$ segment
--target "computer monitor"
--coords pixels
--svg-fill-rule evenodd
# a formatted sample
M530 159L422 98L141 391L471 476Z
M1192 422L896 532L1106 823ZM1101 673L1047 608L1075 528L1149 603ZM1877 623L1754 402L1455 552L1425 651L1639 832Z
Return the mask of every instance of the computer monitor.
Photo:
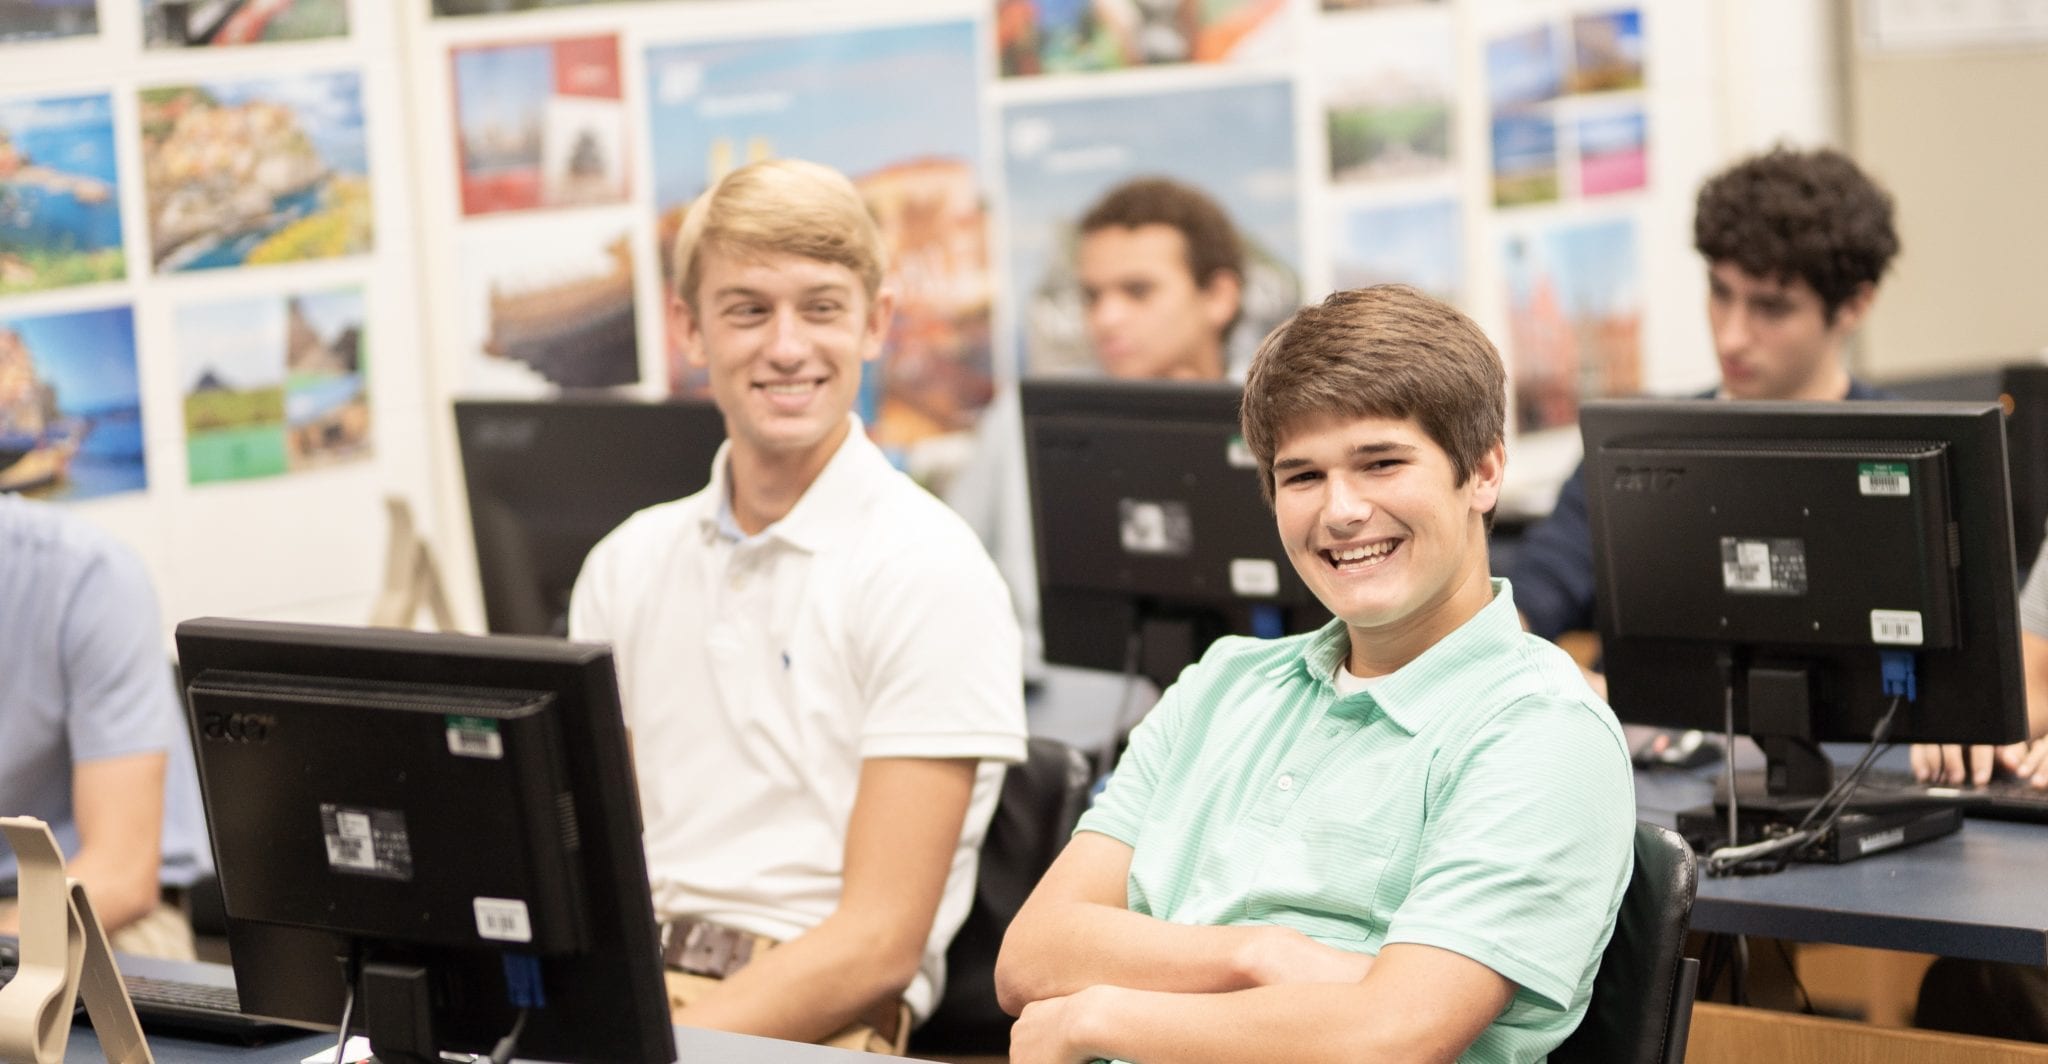
M1886 390L1907 399L1980 401L1996 399L2004 409L2007 441L2008 476L2014 525L2015 555L2022 575L2033 565L2048 526L2048 363L2037 361L1885 383Z
M518 1025L517 1052L528 1059L662 1063L676 1059L641 838L642 824L610 651L604 646L551 640L202 619L179 624L176 637L239 996L245 1013L336 1028L349 1007L382 1061L436 1062L440 1051L485 1053Z
M1756 737L1767 753L1767 792L1793 796L1823 793L1831 775L1819 741L1866 741L1894 703L1882 677L1887 651L1910 655L1915 693L1901 705L1888 737L1901 742L2002 743L2026 738L2013 554L2001 413L1992 403L1765 403L1678 401L1589 401L1581 412L1598 605L1597 615L1610 702L1621 720L1719 732L1732 689L1734 731Z
M1132 382L1089 379L1024 380L1020 388L1036 543L1045 661L1054 664L1138 672L1165 687L1217 637L1233 634L1271 637L1314 629L1331 617L1296 574L1279 541L1272 510L1259 489L1257 467L1239 432L1240 386L1226 382Z
M640 401L596 398L566 398L536 401L456 400L454 410L488 628L498 634L566 635L569 596L589 550L604 536L639 509L693 494L708 483L713 456L726 435L722 416L709 400Z

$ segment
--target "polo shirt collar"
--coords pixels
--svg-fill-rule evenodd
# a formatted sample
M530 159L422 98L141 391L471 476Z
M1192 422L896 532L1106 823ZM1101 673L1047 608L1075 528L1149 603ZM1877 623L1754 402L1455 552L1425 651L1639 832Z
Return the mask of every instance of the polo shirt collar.
M821 551L834 537L845 534L845 515L872 494L875 474L893 472L893 466L867 436L859 416L848 413L849 431L844 441L787 515L750 538L738 526L731 507L729 469L731 440L725 441L716 452L708 493L715 504L700 518L705 535L734 541L775 539L812 554Z
M1439 707L1472 701L1491 679L1468 666L1475 661L1516 651L1523 634L1509 582L1504 578L1492 578L1493 598L1463 624L1398 670L1373 681L1370 691L1352 697L1372 699L1395 725L1411 735L1419 731ZM1302 670L1315 682L1334 690L1333 674L1350 651L1348 629L1342 619L1335 619L1306 641L1298 658L1275 671Z

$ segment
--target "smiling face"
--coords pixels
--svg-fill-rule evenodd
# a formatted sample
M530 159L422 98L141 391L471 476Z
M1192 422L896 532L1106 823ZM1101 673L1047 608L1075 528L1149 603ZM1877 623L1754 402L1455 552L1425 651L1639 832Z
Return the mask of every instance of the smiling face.
M886 289L870 300L859 277L847 267L798 255L710 246L699 250L696 300L672 299L670 307L677 333L692 363L707 367L713 397L723 414L736 461L821 468L848 433L848 417L857 396L863 363L879 356L894 300Z
M1841 400L1847 393L1850 384L1843 355L1845 342L1860 322L1872 299L1872 289L1866 288L1837 307L1831 322L1820 295L1804 279L1775 280L1750 274L1730 261L1714 262L1709 269L1708 317L1725 392L1733 399Z
M1449 456L1413 419L1324 415L1289 427L1282 435L1273 462L1274 502L1279 533L1290 560L1320 602L1349 626L1353 646L1349 666L1355 675L1378 675L1399 667L1468 620L1491 599L1483 516L1497 501L1505 460L1500 443L1487 450L1462 486Z
M1086 329L1096 358L1108 376L1124 379L1215 379L1224 375L1223 330L1237 313L1240 287L1236 275L1218 270L1206 284L1198 284L1190 271L1187 240L1179 230L1160 223L1134 227L1112 226L1092 231L1082 237L1076 260L1086 311Z

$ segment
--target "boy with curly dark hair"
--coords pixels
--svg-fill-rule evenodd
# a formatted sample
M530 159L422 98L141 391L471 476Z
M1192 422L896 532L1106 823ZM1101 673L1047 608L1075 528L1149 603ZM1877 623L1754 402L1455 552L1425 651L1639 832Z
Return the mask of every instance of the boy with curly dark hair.
M1708 264L1707 314L1721 377L1721 386L1701 396L1750 400L1853 400L1886 398L1883 392L1850 378L1844 356L1847 341L1868 315L1882 275L1899 250L1891 196L1845 156L1828 148L1804 152L1781 147L1740 161L1705 181L1698 194L1693 242ZM1552 514L1523 538L1509 574L1528 630L1547 639L1594 626L1594 570L1582 466L1563 486Z

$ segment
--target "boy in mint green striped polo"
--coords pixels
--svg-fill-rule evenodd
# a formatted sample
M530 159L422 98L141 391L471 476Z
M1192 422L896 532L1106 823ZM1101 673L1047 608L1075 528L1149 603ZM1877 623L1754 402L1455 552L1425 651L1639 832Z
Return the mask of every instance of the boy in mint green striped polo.
M1318 632L1278 640L1222 639L1187 670L1137 730L1109 786L1010 927L997 968L998 995L1020 1018L1013 1031L1012 1061L1541 1061L1579 1022L1630 871L1634 810L1629 762L1617 723L1562 651L1521 631L1509 585L1489 578L1485 537L1504 474L1505 371L1491 342L1457 310L1403 286L1339 292L1297 314L1264 341L1245 384L1242 424L1292 563L1336 619Z

